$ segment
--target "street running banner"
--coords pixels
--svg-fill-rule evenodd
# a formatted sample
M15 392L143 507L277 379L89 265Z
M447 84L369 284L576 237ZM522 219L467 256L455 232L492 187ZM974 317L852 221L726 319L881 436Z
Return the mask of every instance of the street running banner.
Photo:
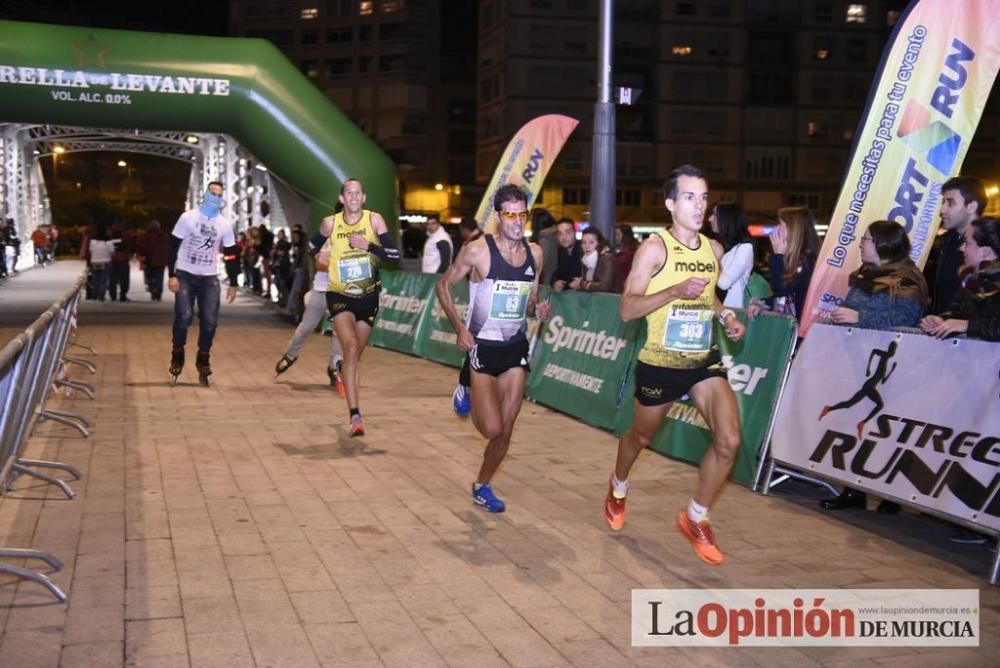
M928 509L996 532L1000 527L1000 344L968 339L939 340L918 334L860 329L817 324L798 352L776 416L770 456L777 462L917 508Z
M741 342L733 343L725 335L721 325L715 323L715 334L722 356L722 362L739 407L742 444L732 471L732 479L751 487L755 485L762 449L765 445L768 429L796 340L797 330L795 320L791 317L765 313L747 322L747 333ZM672 403L659 430L650 445L651 450L676 459L698 464L711 443L712 434L691 401L686 397ZM618 420L618 432L624 432L631 424L634 405L634 378L630 376ZM644 327L643 335L635 344L640 347L645 343Z
M512 184L520 185L529 192L528 205L529 209L540 193L546 175L569 136L579 123L576 119L561 115L551 114L538 117L525 124L509 142L496 168L475 215L479 228L489 233L495 232L495 217L491 216L493 209L493 198L496 191L501 185Z
M1000 0L921 0L911 3L898 22L887 45L855 137L844 180L810 286L801 323L803 336L816 320L828 320L830 312L838 306L847 293L849 274L860 265L860 239L866 226L877 220L895 220L905 227L912 243L911 257L921 267L925 262L937 230L942 183L959 172L1000 67Z

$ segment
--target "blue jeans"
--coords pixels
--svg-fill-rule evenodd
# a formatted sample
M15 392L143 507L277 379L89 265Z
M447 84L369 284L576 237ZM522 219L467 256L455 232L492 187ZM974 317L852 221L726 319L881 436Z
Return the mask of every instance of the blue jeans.
M164 275L165 267L153 267L147 266L145 269L145 281L153 299L159 299L163 291Z
M173 326L173 347L182 349L186 343L188 329L193 319L194 308L196 301L198 306L199 326L198 350L208 352L211 348L217 326L220 303L220 285L216 275L207 276L196 275L180 270L175 273L181 286L175 296L175 314Z
M110 263L98 263L91 265L91 270L93 286L93 298L100 301L104 301L107 293L110 273Z

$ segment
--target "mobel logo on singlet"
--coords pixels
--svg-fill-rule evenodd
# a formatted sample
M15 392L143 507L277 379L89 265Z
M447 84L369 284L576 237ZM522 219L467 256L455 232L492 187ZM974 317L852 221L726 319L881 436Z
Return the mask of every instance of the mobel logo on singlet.
M691 261L687 262L679 260L674 262L674 271L679 272L716 273L716 264L712 262L706 263L698 261Z

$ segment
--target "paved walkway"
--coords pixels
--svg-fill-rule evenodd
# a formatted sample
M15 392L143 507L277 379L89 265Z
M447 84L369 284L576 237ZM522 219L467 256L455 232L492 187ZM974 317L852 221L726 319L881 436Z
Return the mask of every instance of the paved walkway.
M945 527L909 512L895 518L863 512L834 517L818 512L808 490L769 498L729 485L713 514L728 563L715 569L700 563L673 527L674 512L685 503L695 481L696 469L645 452L636 468L628 524L617 536L606 529L600 509L616 443L614 436L526 402L508 458L494 482L510 509L494 516L473 508L467 491L480 462L483 440L450 410L455 371L416 358L372 348L364 355L363 405L371 435L359 440L345 437L346 405L327 385L323 360L329 340L315 335L297 365L275 383L272 370L292 330L260 302L241 296L236 305L224 307L213 357L214 385L201 389L190 367L175 388L167 383L171 302L82 305L79 340L98 349L96 377L76 370L100 388L96 402L77 395L52 402L91 417L95 432L89 441L56 424L43 424L29 444L28 455L73 463L85 473L70 501L53 488L23 478L0 504L0 545L51 550L66 566L52 577L71 594L68 604L58 604L40 585L0 577L0 666L629 666L986 666L1000 647L1000 594L982 580L990 556L984 547L948 547ZM642 587L770 588L846 586L877 588L982 588L982 647L976 650L884 649L635 649L630 646L629 591ZM10 304L12 283L0 295L0 305ZM24 277L38 282L55 266Z

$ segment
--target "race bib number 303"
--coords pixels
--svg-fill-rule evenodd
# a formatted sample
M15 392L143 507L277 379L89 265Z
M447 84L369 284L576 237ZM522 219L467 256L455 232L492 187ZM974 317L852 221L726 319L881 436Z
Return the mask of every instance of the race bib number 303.
M673 351L694 353L710 351L712 336L712 323L713 311L707 309L675 308L670 310L664 331L664 337L663 344L666 349Z
M528 299L532 283L522 281L496 281L493 287L491 298L490 318L501 320L520 320L525 318Z

